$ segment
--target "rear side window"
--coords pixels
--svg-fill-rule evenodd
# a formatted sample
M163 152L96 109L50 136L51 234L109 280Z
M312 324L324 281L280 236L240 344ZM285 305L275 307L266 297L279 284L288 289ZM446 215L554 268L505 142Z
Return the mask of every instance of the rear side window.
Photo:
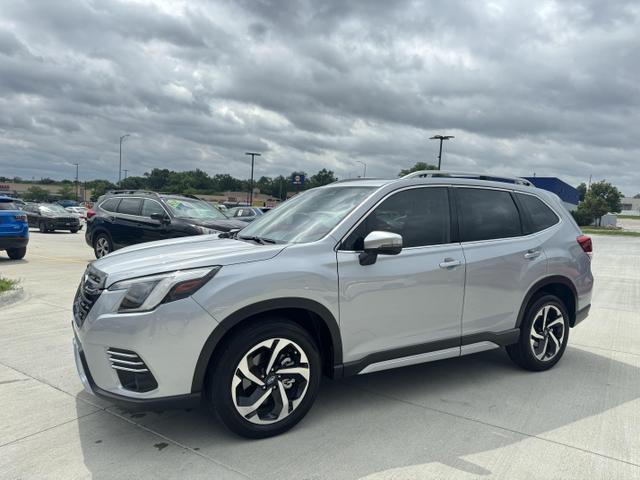
M497 190L466 188L456 188L458 210L460 221L460 231L461 241L477 241L513 237L522 235L521 221L518 210L509 192Z
M558 216L543 202L538 198L532 195L522 194L517 194L519 200L528 214L531 223L532 233L540 231L555 225L559 220Z
M119 198L113 198L108 200L107 200L100 205L100 208L107 211L111 212L115 212L117 211L117 207L120 200Z
M399 234L403 237L403 248L415 247L450 243L450 219L448 195L446 188L434 187L418 188L401 191L384 200L352 233L344 243L343 250L362 250L364 246L364 238L373 231L387 231Z
M131 198L122 198L118 207L118 213L132 215L139 215L141 207L141 199Z

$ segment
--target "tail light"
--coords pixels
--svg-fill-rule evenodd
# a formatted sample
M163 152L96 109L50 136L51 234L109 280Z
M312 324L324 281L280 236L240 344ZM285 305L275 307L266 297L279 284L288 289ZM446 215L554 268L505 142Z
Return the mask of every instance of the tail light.
M23 214L17 214L19 215L15 215L15 220L19 222L27 222L27 216Z
M96 215L96 213L93 209L89 209L86 214L86 218L89 219Z
M577 237L577 241L580 246L585 253L591 258L593 253L592 240L590 237L585 235L580 235L582 236Z

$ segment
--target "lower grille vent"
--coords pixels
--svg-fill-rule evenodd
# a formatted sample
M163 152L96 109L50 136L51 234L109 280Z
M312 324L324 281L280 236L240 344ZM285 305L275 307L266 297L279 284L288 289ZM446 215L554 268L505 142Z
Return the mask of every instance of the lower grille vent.
M157 382L147 366L141 358L133 351L115 348L109 348L107 351L112 368L115 370L122 385L125 389L138 392L146 392L157 388Z

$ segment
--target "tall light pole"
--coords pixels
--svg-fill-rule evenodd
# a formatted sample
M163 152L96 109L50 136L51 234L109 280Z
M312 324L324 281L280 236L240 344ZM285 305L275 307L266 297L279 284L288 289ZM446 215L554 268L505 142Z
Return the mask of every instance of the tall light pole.
M124 175L124 180L126 180L128 175L128 171L130 170L126 169L123 169Z
M121 179L122 173L122 145L123 141L125 138L130 136L130 134L126 134L124 135L119 137L119 142L120 146L119 153L119 166L118 183L118 187L119 185L120 187L122 178Z
M364 168L363 174L363 178L367 177L366 176L366 174L367 164L365 162L361 161L355 161L358 163L362 164Z
M442 169L441 168L441 163L442 149L443 141L451 139L456 137L449 135L436 135L432 137L429 138L431 139L435 139L440 141L439 149L438 162L438 170Z
M75 198L76 202L78 201L79 193L78 188L79 190L79 182L78 184L79 176L79 163L72 164L76 166L75 186Z
M261 153L249 152L244 153L251 156L251 176L249 188L249 206L252 206L253 186L254 166L254 158L257 156L261 156Z

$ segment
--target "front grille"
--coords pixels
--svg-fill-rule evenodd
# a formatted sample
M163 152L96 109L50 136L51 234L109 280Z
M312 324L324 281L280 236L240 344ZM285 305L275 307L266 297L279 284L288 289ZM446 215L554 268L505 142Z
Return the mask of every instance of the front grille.
M82 326L88 314L95 303L100 296L104 285L104 279L102 275L90 267L86 271L76 293L73 306L73 312L75 321L78 327Z
M76 217L59 217L54 220L58 224L64 224L62 225L69 223L73 224L78 223L78 218Z
M121 384L126 389L138 392L146 392L157 388L157 382L147 366L137 353L132 351L116 348L109 348L107 351L112 368L116 371Z

